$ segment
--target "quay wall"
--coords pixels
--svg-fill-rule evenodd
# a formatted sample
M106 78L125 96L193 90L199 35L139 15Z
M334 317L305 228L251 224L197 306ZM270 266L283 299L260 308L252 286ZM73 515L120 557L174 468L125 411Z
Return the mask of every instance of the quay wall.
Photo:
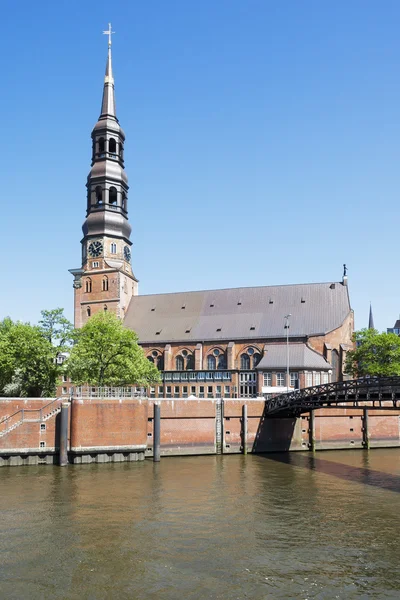
M318 409L313 416L306 414L298 418L268 418L264 416L264 399L115 399L81 398L70 401L68 412L68 439L69 461L73 463L114 462L125 460L139 460L153 455L153 419L154 403L160 404L161 424L161 456L240 453L243 449L243 406L247 405L247 452L264 452L360 448L371 447L400 447L400 411L369 411L367 423L362 408ZM0 465L54 463L58 462L61 403L67 399L0 399ZM24 408L24 419L19 418ZM46 407L40 415L40 408Z

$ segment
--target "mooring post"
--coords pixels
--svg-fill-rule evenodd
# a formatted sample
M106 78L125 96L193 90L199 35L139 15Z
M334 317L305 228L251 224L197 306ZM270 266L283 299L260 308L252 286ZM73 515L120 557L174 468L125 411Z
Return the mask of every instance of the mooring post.
M69 402L63 402L61 406L60 425L59 450L59 466L68 466L68 422Z
M248 431L247 410L248 407L245 403L242 408L242 442L243 454L247 456L247 436Z
M310 410L309 425L309 447L312 452L316 452L315 435L315 412L314 410Z
M369 425L368 416L369 416L367 407L363 407L363 445L365 449L369 450L370 448L369 429Z
M160 462L160 404L154 404L153 423L153 462Z

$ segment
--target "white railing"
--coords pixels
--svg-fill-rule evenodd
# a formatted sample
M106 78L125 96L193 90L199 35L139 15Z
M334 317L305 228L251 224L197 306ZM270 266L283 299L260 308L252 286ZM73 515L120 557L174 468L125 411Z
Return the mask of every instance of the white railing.
M79 398L119 399L122 398L147 398L146 388L134 386L132 387L106 387L84 386L79 386L72 389L72 397Z

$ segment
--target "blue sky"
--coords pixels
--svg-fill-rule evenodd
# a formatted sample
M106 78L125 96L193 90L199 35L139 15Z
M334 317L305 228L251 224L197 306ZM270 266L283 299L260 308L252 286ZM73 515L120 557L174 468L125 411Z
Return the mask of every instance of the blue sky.
M341 280L343 263L347 263L351 298L358 328L366 326L371 300L377 329L392 326L400 311L400 279L395 275L398 262L400 123L400 2L387 0L283 0L149 0L145 2L84 0L32 1L2 0L2 88L0 103L3 124L1 218L2 293L0 297L0 316L37 322L41 308L64 307L68 317L73 317L72 277L67 270L80 266L81 226L85 216L86 182L91 153L90 132L99 115L107 47L106 37L101 34L110 19L114 28L113 59L118 117L126 134L126 166L129 179L134 271L142 294L199 289Z

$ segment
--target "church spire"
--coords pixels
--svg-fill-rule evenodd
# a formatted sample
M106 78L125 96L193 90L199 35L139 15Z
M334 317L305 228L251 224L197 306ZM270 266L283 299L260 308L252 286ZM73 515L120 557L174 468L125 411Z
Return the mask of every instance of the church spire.
M375 329L374 324L374 322L372 310L372 305L370 302L369 320L368 329Z
M108 35L108 52L105 75L104 84L102 103L100 119L102 118L113 117L116 119L115 105L114 82L112 70L112 53L111 49L112 43L112 36L115 32L112 31L111 23L109 23L109 29L103 32L103 34Z

